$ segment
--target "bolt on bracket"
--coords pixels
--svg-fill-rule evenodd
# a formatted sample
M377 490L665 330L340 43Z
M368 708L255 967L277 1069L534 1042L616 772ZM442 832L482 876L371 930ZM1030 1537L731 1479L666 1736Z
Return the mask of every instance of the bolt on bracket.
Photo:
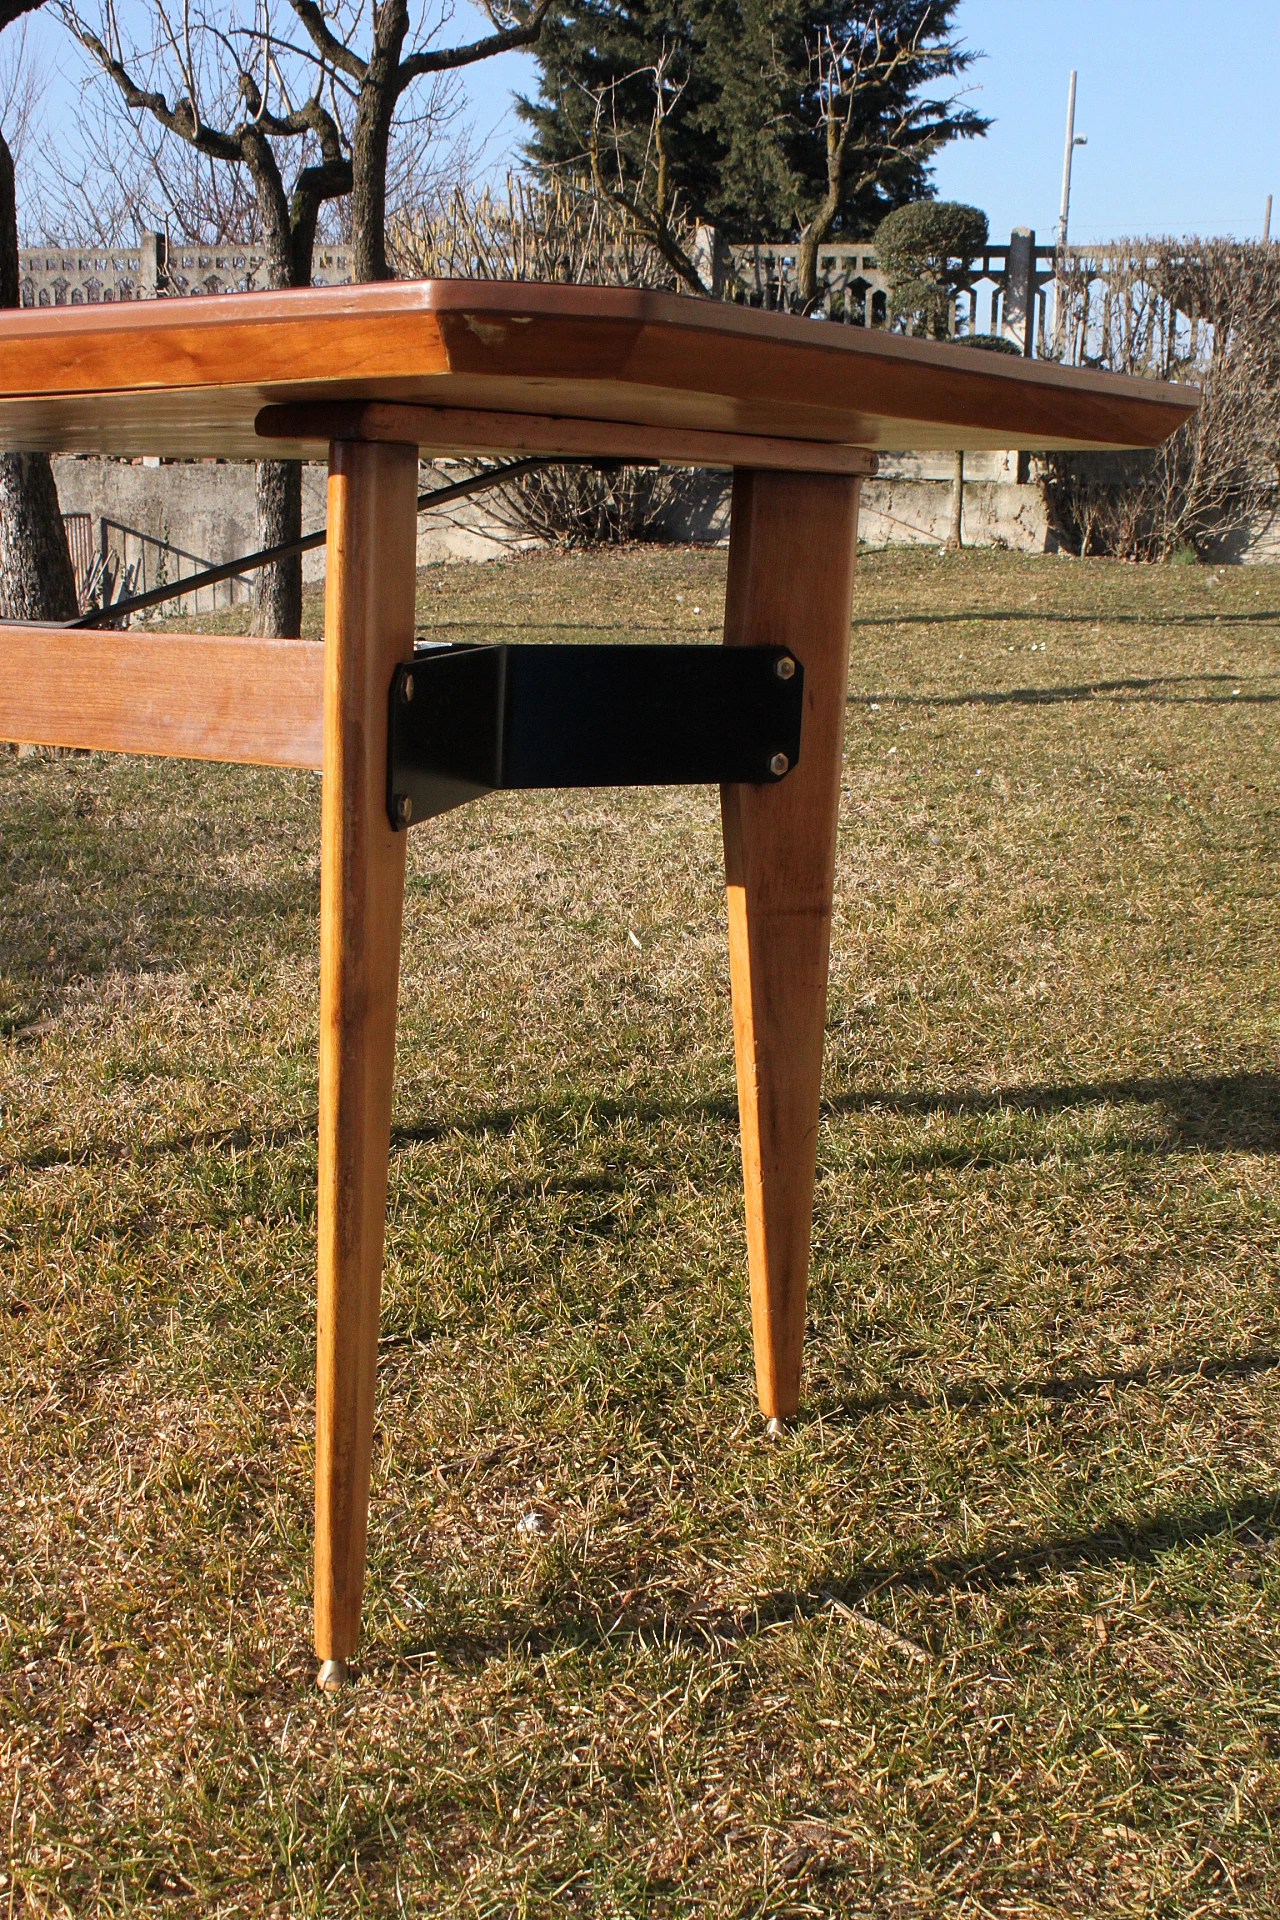
M781 648L669 645L462 645L423 646L395 671L390 691L387 809L391 825L399 830L495 790L641 785L745 783L777 784L799 760L804 675L796 656Z

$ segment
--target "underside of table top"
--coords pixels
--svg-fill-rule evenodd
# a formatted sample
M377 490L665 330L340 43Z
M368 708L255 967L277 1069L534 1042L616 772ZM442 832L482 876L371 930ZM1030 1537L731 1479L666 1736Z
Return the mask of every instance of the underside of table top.
M1199 403L1196 389L1124 377L680 296L625 289L453 280L408 282L0 313L0 450L261 458L269 447L255 432L255 416L268 405L378 400L884 448L1102 449L1156 445L1182 424ZM324 440L298 438L268 444L274 457L324 458Z

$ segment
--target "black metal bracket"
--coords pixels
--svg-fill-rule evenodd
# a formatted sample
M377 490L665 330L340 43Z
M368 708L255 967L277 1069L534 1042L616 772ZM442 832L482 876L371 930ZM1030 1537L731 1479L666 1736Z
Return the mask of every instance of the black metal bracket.
M779 782L796 765L800 752L804 668L787 649L754 647L503 644L427 646L398 668L391 684L387 805L392 827L403 828L494 790L635 785Z

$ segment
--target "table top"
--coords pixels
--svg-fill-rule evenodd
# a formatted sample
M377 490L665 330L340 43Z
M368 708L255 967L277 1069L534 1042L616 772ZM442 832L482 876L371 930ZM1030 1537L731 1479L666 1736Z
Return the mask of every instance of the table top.
M627 289L448 279L0 312L0 449L260 458L267 444L255 436L254 418L267 404L383 400L841 443L869 448L1080 449L1155 446L1184 422L1199 402L1197 389L1130 378L688 297ZM323 458L324 442L270 442L272 455Z

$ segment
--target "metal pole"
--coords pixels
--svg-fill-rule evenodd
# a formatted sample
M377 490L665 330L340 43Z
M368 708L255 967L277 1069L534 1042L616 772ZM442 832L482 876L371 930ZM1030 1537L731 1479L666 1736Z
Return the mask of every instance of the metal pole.
M1064 254L1067 240L1073 153L1075 141L1074 130L1077 77L1076 69L1070 71L1069 82L1060 210L1057 233L1057 245L1060 255Z
M1268 193L1266 200L1262 238L1263 244L1268 244L1270 240L1270 233L1272 206L1272 195Z
M1055 343L1064 331L1066 253L1073 157L1075 147L1087 144L1085 137L1074 134L1077 75L1076 70L1070 70L1060 211L1057 232L1057 271L1055 279L1055 318L1054 325Z
M1057 267L1054 290L1054 332L1055 346L1063 339L1065 318L1065 270L1072 166L1075 141L1074 134L1077 70L1070 71L1069 81L1060 207L1056 238Z

